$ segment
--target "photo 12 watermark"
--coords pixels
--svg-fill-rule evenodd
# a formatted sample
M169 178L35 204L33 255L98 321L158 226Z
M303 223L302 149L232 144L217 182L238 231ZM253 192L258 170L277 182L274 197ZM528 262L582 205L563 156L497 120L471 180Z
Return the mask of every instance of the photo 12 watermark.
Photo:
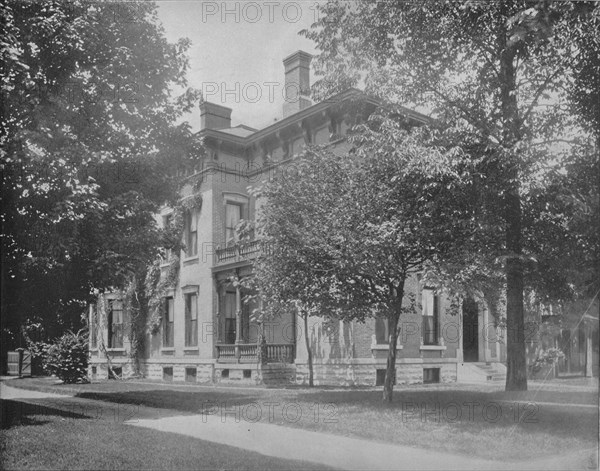
M478 422L496 423L500 421L507 421L517 423L538 423L539 404L531 402L488 402L482 403L475 401L464 402L460 403L456 402L443 403L439 402L416 402L409 401L401 403L401 419L403 423L414 421L439 423Z
M225 401L204 401L199 411L202 416L202 423L208 423L210 415L216 418L222 423L238 423L242 422L253 423L261 421L271 423L296 423L302 420L317 423L338 423L338 410L336 405L332 403L323 403L317 402L313 403L283 402L258 402L254 401L248 403Z
M317 22L320 16L319 2L292 2L264 1L260 2L250 1L223 1L219 2L211 1L202 1L201 12L201 20L203 24L212 21L218 21L222 23L232 23L236 24L245 23L257 23L261 22L270 23L284 22L294 24L300 22L303 18L312 22Z

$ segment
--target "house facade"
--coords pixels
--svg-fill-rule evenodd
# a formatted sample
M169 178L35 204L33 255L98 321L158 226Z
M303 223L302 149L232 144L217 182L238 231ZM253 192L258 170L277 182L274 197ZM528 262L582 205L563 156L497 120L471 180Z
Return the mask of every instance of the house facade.
M186 249L179 254L168 253L161 268L165 277L175 262L178 267L178 277L165 293L160 328L147 336L138 367L148 379L195 382L308 383L308 355L303 322L292 312L263 325L267 345L261 350L258 345L259 327L249 314L255 306L243 302L245 293L238 281L252 273L253 262L264 247L259 238L237 241L235 228L241 220L255 220L262 202L252 195L251 188L273 178L293 178L295 156L308 144L328 144L337 153L350 149L345 137L348 127L367 118L378 104L352 88L314 105L305 95L309 88L310 54L299 51L284 59L285 88L301 91L285 102L283 118L260 130L243 125L231 126L231 109L217 104L205 102L200 105L201 127L198 137L203 139L209 156L199 168L192 169L182 190L182 199L192 201L184 218L184 240ZM398 340L396 380L398 384L484 379L489 380L502 373L505 357L504 334L482 300L466 299L458 306L452 306L450 298L421 283L415 276L407 283L406 294L415 296L418 308L414 315L401 318L401 332ZM335 321L313 316L308 321L308 343L312 353L316 384L347 385L375 385L383 383L388 347L387 322L383 319L369 319L364 323ZM126 376L133 368L127 330L131 321L117 292L103 297L107 319L105 323L98 322L97 308L91 305L89 314L91 330L89 374L93 378L106 378L111 371ZM173 209L165 206L157 216L157 224L167 225L173 216ZM407 108L404 113L408 121L425 122L428 118Z

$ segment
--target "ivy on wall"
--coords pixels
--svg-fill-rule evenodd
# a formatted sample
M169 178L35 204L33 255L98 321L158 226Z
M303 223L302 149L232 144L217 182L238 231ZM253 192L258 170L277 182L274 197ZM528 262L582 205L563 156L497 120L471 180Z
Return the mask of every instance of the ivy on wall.
M165 270L163 257L157 258L150 266L146 267L138 273L132 273L124 287L120 290L124 316L127 321L127 331L129 343L129 356L133 369L133 376L141 376L140 360L144 357L148 335L155 335L159 332L166 307L164 300L170 289L175 289L179 283L180 259L179 252L186 249L183 239L184 225L186 214L193 210L200 211L202 204L202 195L197 192L194 196L182 199L174 206L169 226L164 228L163 250L169 250L172 254ZM99 328L98 332L99 336L98 341L99 348L106 358L109 370L115 375L112 365L113 361L104 341L103 332L109 332L107 301L104 294L98 294L97 308ZM200 186L197 182L193 187L196 192Z

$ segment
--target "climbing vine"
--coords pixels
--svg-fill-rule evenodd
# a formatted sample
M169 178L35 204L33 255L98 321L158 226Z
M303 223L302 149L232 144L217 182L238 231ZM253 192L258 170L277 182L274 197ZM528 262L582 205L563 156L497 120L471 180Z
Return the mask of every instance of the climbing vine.
M148 314L145 331L152 335L157 334L160 328L161 322L164 315L165 305L163 299L167 294L167 290L176 288L179 278L180 256L173 256L170 260L165 274L161 277L161 260L156 260L152 266L148 269L145 282L145 288L148 298Z
M163 300L167 295L169 289L175 289L179 281L180 260L179 253L186 248L183 239L184 225L186 214L193 209L200 210L202 202L201 194L197 193L194 196L182 199L174 206L168 226L164 228L161 255L149 266L141 268L138 273L131 273L121 291L121 299L128 323L129 356L132 363L134 376L140 375L140 361L144 354L148 334L155 335L159 331L164 314L165 304ZM99 328L99 348L106 357L109 370L117 377L114 373L111 355L104 342L103 333L109 329L108 321L107 302L104 295L98 293L97 300L97 308ZM163 266L166 250L171 253L167 267ZM197 182L193 186L194 192L200 188Z

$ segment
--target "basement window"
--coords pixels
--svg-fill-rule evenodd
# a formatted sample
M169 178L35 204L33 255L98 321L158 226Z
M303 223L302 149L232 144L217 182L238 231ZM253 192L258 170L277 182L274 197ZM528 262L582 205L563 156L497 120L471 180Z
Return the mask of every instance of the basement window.
M173 368L171 367L164 367L163 370L163 381L169 381L169 382L173 381Z
M424 368L423 371L423 382L426 383L439 383L440 381L440 368Z
M122 367L114 367L112 368L113 369L109 368L109 373L108 375L109 379L120 379L122 376Z
M376 372L376 386L383 386L385 382L386 370L387 369L377 369ZM394 377L394 386L396 383L396 377Z
M243 378L246 379L251 379L251 371L250 369L246 369L244 370L243 371Z
M190 367L185 369L185 381L188 382L196 382L197 373L197 369L195 368Z
M221 378L229 378L229 369L223 369L221 372Z

